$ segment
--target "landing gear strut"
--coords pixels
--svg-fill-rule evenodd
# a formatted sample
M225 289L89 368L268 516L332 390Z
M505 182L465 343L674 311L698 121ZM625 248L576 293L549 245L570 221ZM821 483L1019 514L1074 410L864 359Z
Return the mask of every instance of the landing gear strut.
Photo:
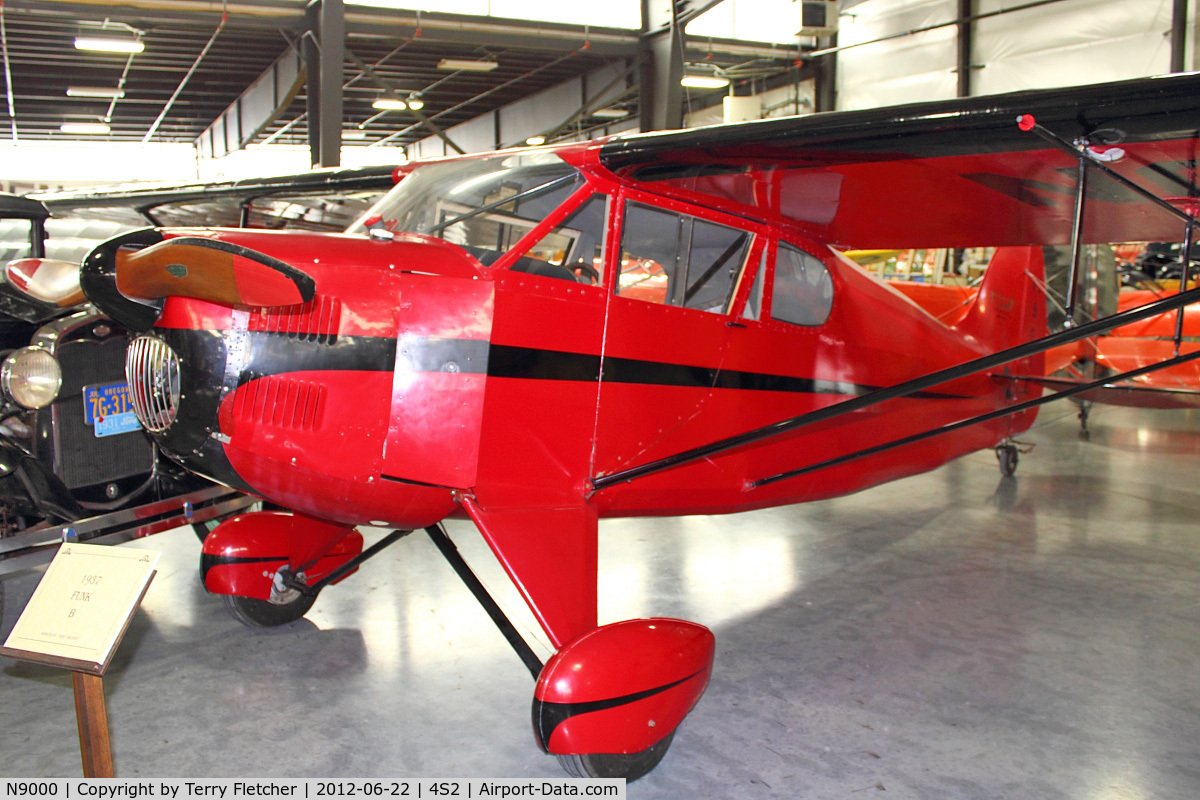
M1089 417L1092 403L1085 401L1079 403L1078 418L1080 422L1080 438L1086 439L1090 438L1090 431L1088 425Z
M541 749L555 756L564 770L573 777L638 779L652 770L665 757L679 724L704 692L711 670L715 643L711 631L697 624L675 619L642 619L621 621L592 629L567 642L543 665L470 568L439 524L425 531L492 619L536 680L532 710L534 732Z

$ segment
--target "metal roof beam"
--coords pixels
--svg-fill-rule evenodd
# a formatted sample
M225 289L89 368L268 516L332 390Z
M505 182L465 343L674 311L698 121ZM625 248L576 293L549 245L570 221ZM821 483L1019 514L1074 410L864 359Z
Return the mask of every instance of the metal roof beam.
M354 37L405 38L414 36L419 28L421 40L549 51L571 51L588 41L589 51L598 56L632 56L638 52L639 32L625 29L551 23L540 21L375 8L355 6L344 14L346 35ZM127 22L153 20L210 25L215 25L227 8L230 27L253 27L290 30L299 34L308 29L302 5L278 0L235 0L226 4L216 0L5 0L5 10L44 13L75 19L104 18ZM715 38L704 51L750 57L797 58L799 48Z

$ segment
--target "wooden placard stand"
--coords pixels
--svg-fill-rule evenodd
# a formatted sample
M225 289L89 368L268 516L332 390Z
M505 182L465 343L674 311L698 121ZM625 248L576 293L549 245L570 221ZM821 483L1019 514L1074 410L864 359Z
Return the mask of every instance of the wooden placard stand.
M71 671L84 778L115 778L102 679L154 576L159 552L70 543L62 545L2 648L0 655Z

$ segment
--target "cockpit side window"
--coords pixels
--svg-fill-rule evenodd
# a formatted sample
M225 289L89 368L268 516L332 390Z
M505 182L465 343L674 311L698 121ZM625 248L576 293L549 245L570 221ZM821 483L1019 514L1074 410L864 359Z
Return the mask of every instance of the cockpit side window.
M771 318L797 325L814 326L823 324L828 318L831 311L833 299L833 282L828 270L817 257L782 242L777 251L771 307Z
M625 212L621 245L621 267L617 290L619 295L648 301L722 313L728 310L737 276L742 269L752 236L749 232L686 215L628 201Z
M606 226L607 196L598 193L588 199L562 222L548 232L513 265L514 270L566 278L568 275L578 282L588 284L601 284L604 242ZM555 270L548 270L543 265L551 265Z

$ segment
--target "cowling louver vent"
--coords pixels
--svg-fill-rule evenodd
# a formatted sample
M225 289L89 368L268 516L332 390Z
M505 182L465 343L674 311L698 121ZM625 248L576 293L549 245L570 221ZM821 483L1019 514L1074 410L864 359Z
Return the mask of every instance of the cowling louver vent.
M300 431L309 431L319 426L325 401L325 388L322 384L279 376L257 376L250 373L243 375L243 383L235 398L233 412L235 420L240 422L270 425L274 427Z

